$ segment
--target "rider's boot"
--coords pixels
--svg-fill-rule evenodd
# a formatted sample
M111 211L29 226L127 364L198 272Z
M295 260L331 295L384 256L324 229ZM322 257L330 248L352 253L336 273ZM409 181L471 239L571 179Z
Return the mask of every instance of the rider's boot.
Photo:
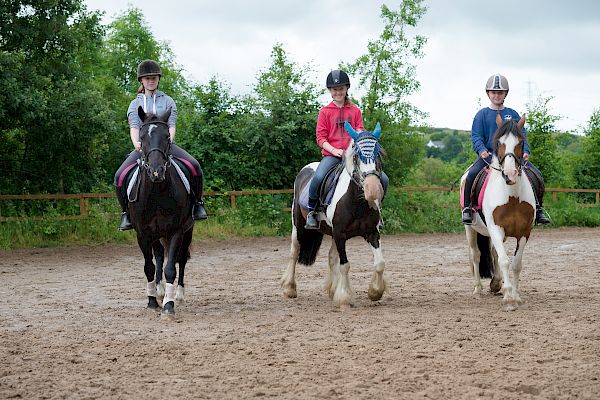
M132 224L130 221L129 216L127 211L123 211L122 214L122 218L121 223L119 227L119 230L122 231L129 230L133 228Z
M194 205L193 212L193 219L196 220L205 220L209 217L204 206L204 202L202 198Z
M319 222L317 218L318 212L314 209L310 209L306 219L305 229L318 229L319 227Z
M469 225L473 224L473 211L471 207L472 206L467 206L463 208L462 213L462 223L465 225Z
M546 214L541 206L536 207L536 218L535 222L536 224L545 225L550 224L550 221Z

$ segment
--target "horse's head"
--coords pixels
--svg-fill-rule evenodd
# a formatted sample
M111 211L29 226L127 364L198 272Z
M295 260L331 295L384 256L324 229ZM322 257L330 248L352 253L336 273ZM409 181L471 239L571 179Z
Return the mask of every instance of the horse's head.
M359 187L363 188L365 199L372 208L378 208L383 197L383 188L380 179L382 168L381 156L382 148L378 142L381 132L380 124L378 122L373 132L364 131L357 133L347 121L344 126L346 130L353 139L353 144L348 148L344 154L347 170L352 171L352 179L356 182Z
M513 120L503 121L498 112L496 119L498 127L493 139L494 147L494 155L497 159L505 181L508 185L512 185L516 183L517 179L522 173L525 137L523 133L523 127L525 123L525 115L517 122Z
M167 168L170 162L170 148L171 144L169 131L169 127L167 122L171 113L171 108L161 115L157 116L153 114L146 114L140 106L137 113L143 123L140 132L141 149L143 154L142 159L143 165L151 181L157 183L164 181Z

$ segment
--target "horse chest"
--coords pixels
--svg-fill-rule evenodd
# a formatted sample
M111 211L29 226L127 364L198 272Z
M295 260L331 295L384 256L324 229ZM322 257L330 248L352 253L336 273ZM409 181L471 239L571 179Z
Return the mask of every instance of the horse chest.
M503 228L506 236L518 238L524 237L528 238L530 234L534 216L534 208L529 202L521 201L518 198L510 196L506 204L495 207L492 213L494 224L495 224Z

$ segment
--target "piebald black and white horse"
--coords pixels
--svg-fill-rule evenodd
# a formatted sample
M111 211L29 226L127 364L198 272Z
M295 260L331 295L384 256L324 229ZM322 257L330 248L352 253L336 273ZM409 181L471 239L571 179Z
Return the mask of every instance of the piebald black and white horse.
M328 255L329 273L326 285L326 290L336 306L353 305L354 295L348 275L350 267L346 252L346 241L352 237L361 236L370 244L374 259L374 273L368 291L369 298L373 301L380 300L386 288L386 282L383 275L385 264L382 253L379 230L381 218L381 206L384 192L380 179L382 168L380 156L381 150L378 140L380 136L380 125L378 124L373 132L356 132L347 122L345 128L353 139L343 156L344 169L337 182L331 202L324 212L319 212L320 226L319 230L309 230L304 228L308 210L300 205L300 195L316 171L318 163L310 163L300 171L295 180L292 213L293 222L291 240L291 252L287 268L281 280L284 296L294 299L297 295L295 274L296 264L313 265L324 234L332 236L332 244Z
M185 266L189 257L189 248L191 243L194 223L192 217L193 197L187 188L170 155L170 137L167 123L171 110L167 110L163 115L146 114L140 106L138 113L143 124L140 130L141 149L143 154L139 177L139 190L136 201L129 202L129 210L132 224L137 234L137 241L145 259L144 270L147 280L148 308L158 309L157 295L158 295L156 282L159 278L165 249L167 261L164 270L166 283L164 291L163 314L174 314L174 300L183 300L184 290L184 276ZM158 271L153 262L153 248L157 257ZM178 286L173 282L178 274ZM177 275L176 262L180 267Z
M494 152L487 179L482 190L483 198L474 217L472 225L464 225L469 246L470 260L474 281L474 294L480 295L482 291L481 277L491 278L490 287L492 292L502 291L504 295L503 302L507 310L515 310L523 302L520 296L519 283L523 253L531 233L536 207L536 199L530 182L523 170L524 162L523 158L524 136L522 132L525 121L525 116L518 121L511 120L503 121L498 115L497 119L498 129L494 137ZM514 237L517 241L515 253L511 262L504 244L507 237ZM467 173L461 178L461 189L463 189ZM509 272L511 268L514 276L511 281Z

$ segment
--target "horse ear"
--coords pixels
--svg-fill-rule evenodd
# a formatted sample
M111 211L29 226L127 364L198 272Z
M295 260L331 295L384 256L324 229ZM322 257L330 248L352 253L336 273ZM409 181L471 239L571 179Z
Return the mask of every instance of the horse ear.
M352 127L348 122L345 122L344 127L351 137L355 140L357 140L359 135Z
M138 108L138 115L141 121L144 122L146 118L146 114L142 107L140 105Z
M377 139L379 139L381 132L381 127L379 122L377 122L375 129L373 132L374 137Z
M518 123L518 128L521 132L525 124L526 119L525 114L524 114L520 119Z
M159 120L166 122L167 122L170 116L172 110L173 109L169 108L161 115L160 114Z
M501 127L503 122L502 117L501 117L499 112L497 112L496 117L496 122L499 129Z

